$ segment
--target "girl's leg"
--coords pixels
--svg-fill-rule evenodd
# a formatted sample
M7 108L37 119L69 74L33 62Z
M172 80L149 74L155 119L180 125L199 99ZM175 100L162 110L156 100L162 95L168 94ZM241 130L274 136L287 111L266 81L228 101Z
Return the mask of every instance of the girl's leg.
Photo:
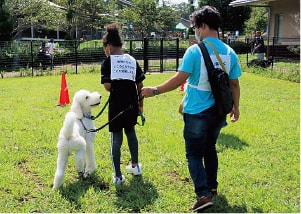
M125 129L125 133L127 137L128 144L131 156L131 158L132 166L136 166L138 163L138 142L134 126L133 127Z
M120 167L121 147L123 139L123 134L122 129L121 131L115 132L111 132L111 153L112 163L114 171L115 178L116 177L120 177L121 179L122 174L120 168Z

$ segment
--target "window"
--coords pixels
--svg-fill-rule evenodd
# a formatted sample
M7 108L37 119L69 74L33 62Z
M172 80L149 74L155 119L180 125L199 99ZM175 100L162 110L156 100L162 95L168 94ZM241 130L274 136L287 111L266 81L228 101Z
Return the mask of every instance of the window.
M277 37L276 41L275 39L276 43L281 43L282 32L283 26L283 14L275 14L275 34L274 32L275 37Z

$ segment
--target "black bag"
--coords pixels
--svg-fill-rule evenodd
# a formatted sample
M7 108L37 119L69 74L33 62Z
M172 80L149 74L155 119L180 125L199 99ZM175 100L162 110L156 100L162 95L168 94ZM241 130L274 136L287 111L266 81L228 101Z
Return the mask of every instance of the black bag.
M230 87L228 74L226 72L219 68L215 68L210 57L206 47L204 43L202 41L199 45L199 46L202 52L203 57L205 62L208 74L209 81L211 86L212 92L215 99L215 105L217 108L220 116L224 116L231 112L233 107L233 101L232 92ZM216 55L217 59L220 56Z

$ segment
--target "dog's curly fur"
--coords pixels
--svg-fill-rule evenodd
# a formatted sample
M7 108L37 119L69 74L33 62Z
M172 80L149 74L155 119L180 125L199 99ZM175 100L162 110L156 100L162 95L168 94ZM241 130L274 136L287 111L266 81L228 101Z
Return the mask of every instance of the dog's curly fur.
M71 107L71 111L66 114L63 126L60 131L57 147L58 147L57 169L56 169L53 186L53 190L59 188L63 183L64 175L68 160L68 156L73 152L75 152L74 158L76 171L77 171L79 176L86 178L90 176L94 172L96 168L96 164L94 150L94 140L96 136L96 132L87 132L87 130L96 129L93 121L91 118L91 110L100 104L101 97L99 93L97 92L90 93L89 91L85 90L81 90L75 93Z

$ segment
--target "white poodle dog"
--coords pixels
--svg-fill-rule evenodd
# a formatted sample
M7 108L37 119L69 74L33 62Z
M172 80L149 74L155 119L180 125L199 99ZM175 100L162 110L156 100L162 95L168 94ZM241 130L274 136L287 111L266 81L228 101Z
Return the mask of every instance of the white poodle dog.
M75 93L71 107L71 111L66 114L63 126L60 131L57 147L58 147L57 167L54 179L53 189L59 188L63 183L64 175L68 160L68 156L73 152L75 152L74 158L76 171L77 171L79 176L86 178L90 176L94 172L96 168L96 164L94 150L94 140L96 136L96 132L89 132L88 130L96 129L94 123L92 119L91 112L92 109L100 104L101 96L99 93L95 92L91 93L86 90L81 90Z

